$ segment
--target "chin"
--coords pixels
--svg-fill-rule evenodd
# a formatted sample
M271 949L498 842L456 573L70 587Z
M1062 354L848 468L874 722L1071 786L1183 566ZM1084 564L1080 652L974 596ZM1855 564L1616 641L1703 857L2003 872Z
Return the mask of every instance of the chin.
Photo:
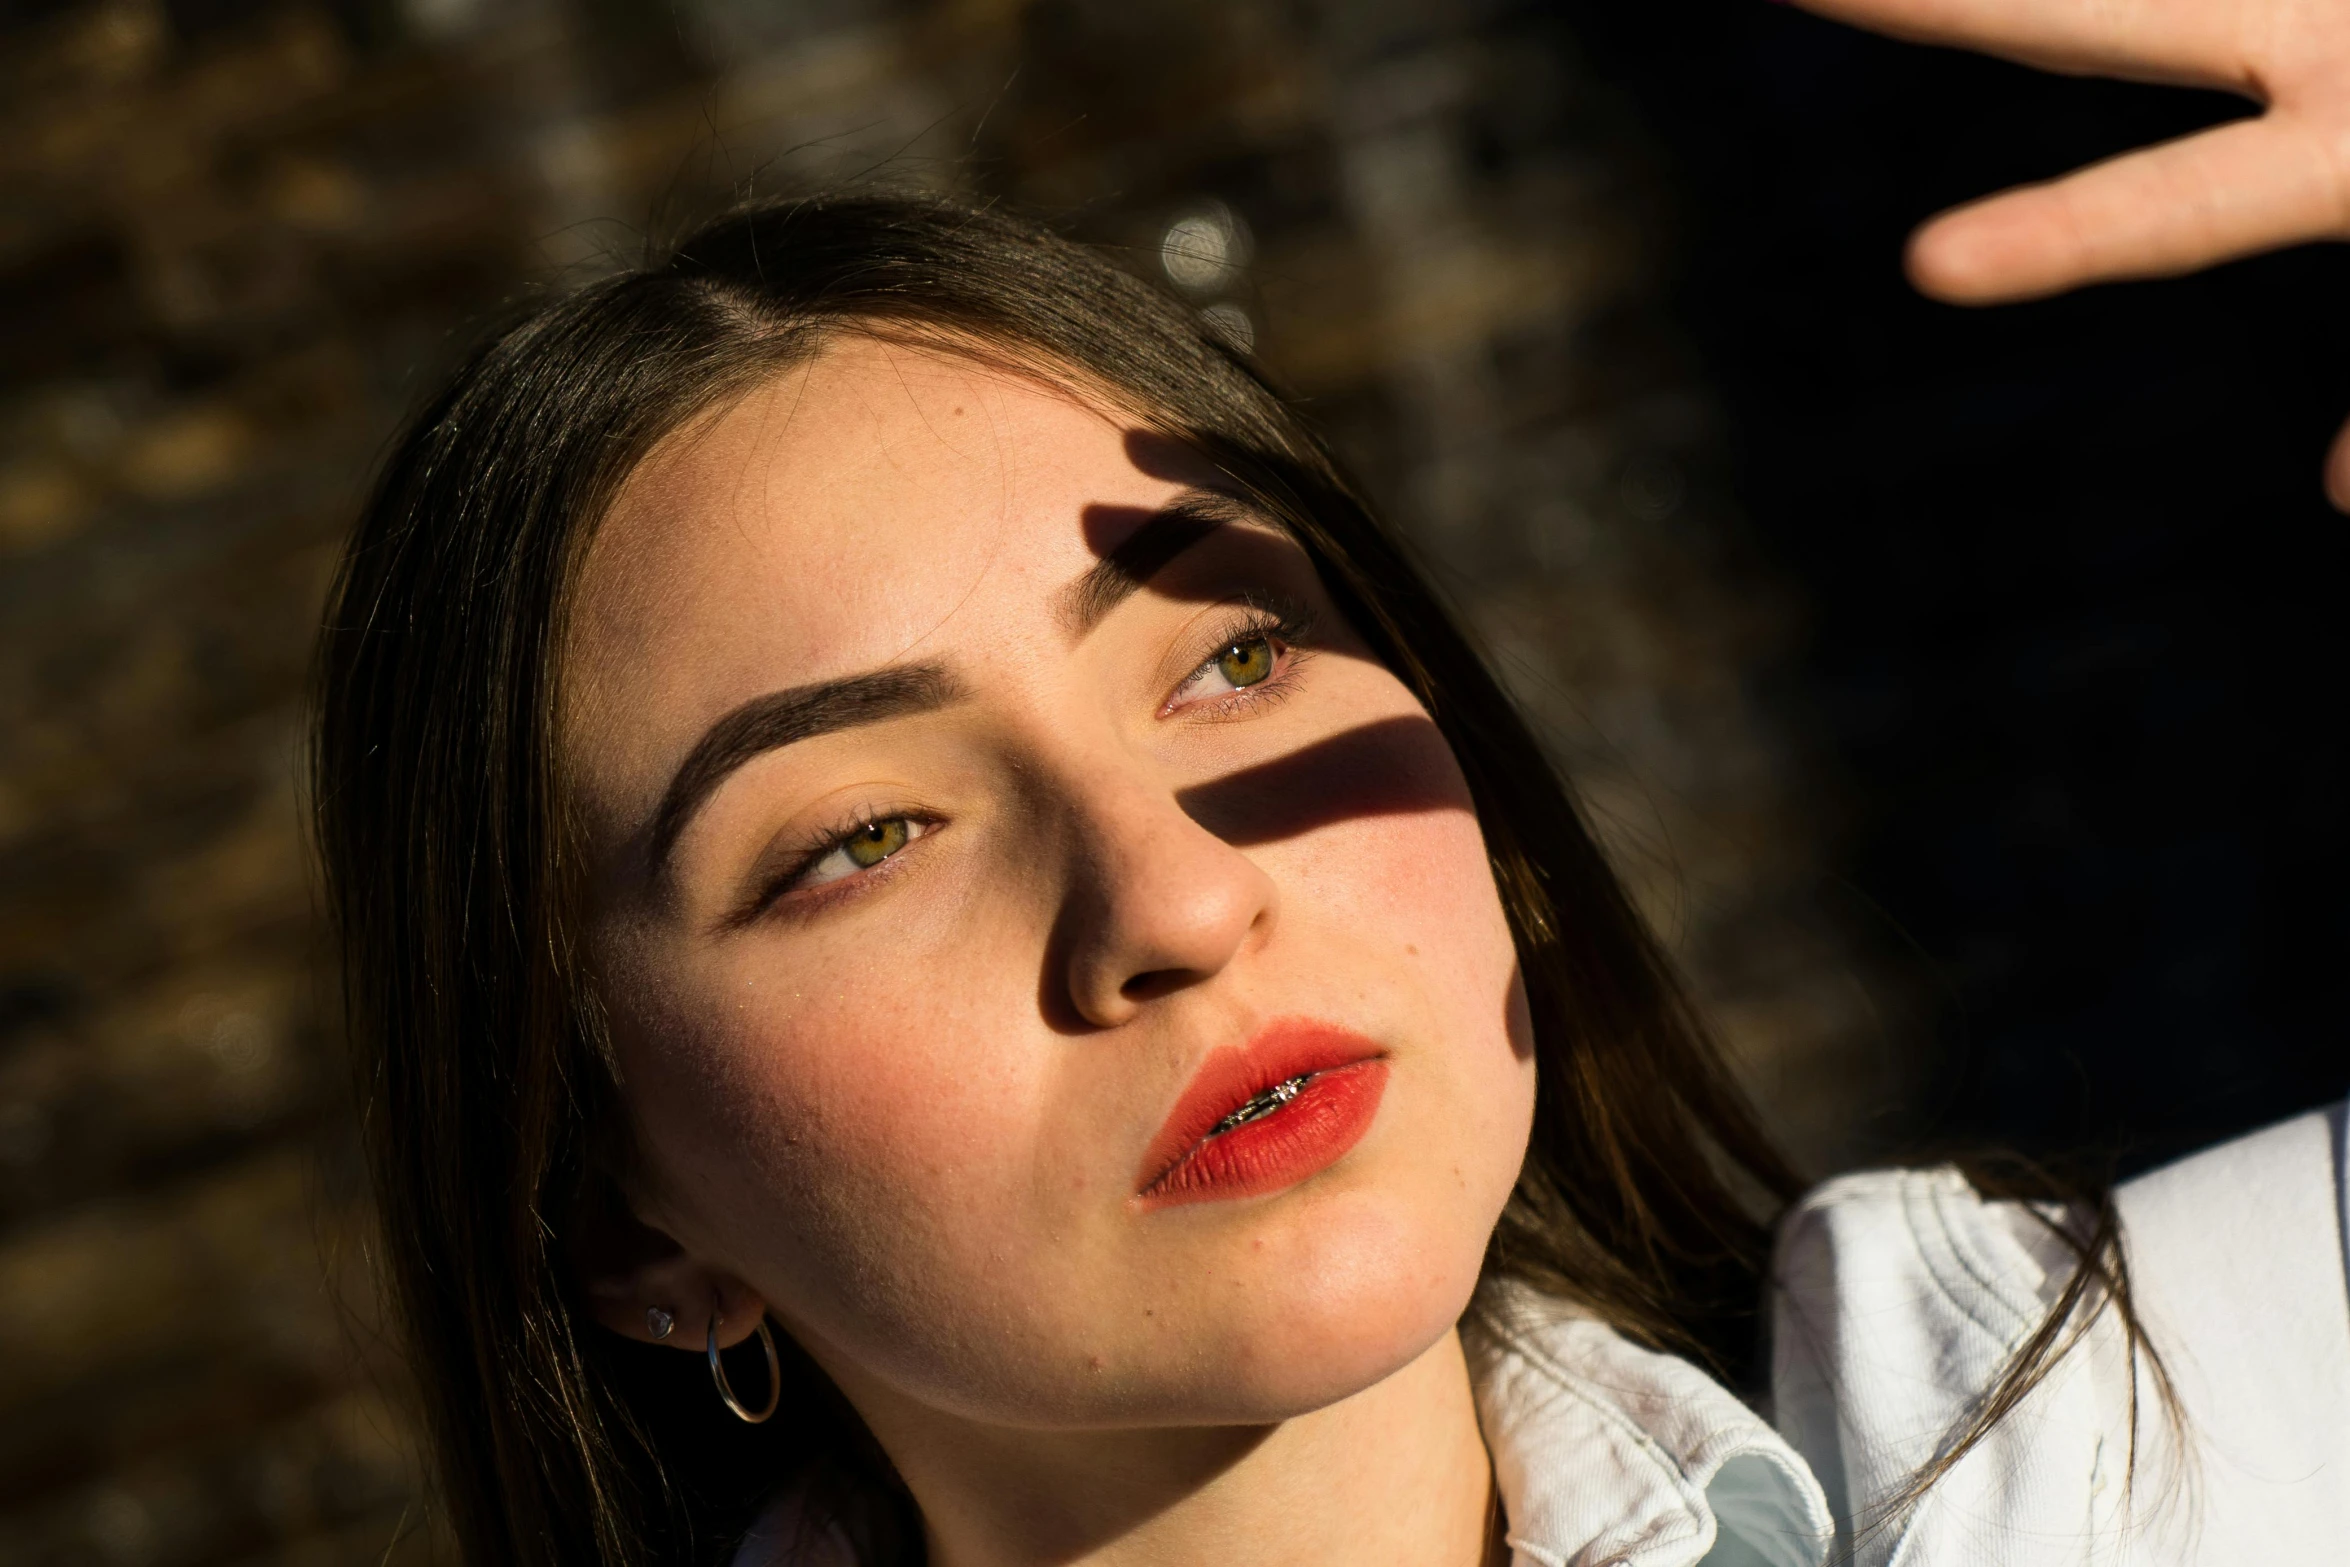
M1475 1291L1490 1224L1453 1212L1404 1213L1358 1189L1303 1203L1235 1235L1228 1265L1208 1285L1179 1303L1185 1317L1157 1348L1177 1350L1178 1361L1154 1376L1145 1368L1127 1387L1120 1423L1186 1425L1264 1424L1306 1414L1350 1398L1412 1364L1454 1329Z

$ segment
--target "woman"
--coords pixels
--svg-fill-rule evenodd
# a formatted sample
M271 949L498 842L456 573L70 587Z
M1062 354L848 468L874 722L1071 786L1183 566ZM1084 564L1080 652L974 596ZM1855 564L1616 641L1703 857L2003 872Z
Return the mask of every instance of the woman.
M346 560L324 642L317 788L393 1287L416 1357L452 1526L478 1561L1007 1562L1818 1563L1839 1546L1904 1562L2236 1558L2350 1538L2336 1459L2350 1460L2350 1368L2329 1122L2320 1117L2121 1196L2129 1265L2098 1216L1990 1202L1949 1172L1858 1177L1815 1194L1784 1225L1769 1376L1780 1428L1752 1412L1774 1209L1797 1195L1520 720L1293 410L1179 308L1091 256L1001 214L878 196L745 211L686 241L672 258L547 307L479 350L400 442ZM2262 1268L2263 1357L2229 1363L2195 1276ZM2216 1481L2191 1441L2206 1428L2234 1443ZM2257 1196L2262 1225L2210 1221ZM2196 1480L2193 1517L2156 1507Z

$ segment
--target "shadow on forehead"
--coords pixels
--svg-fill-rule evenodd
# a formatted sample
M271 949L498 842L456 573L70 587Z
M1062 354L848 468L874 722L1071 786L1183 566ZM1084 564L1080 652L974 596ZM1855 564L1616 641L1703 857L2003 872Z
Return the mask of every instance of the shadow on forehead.
M1201 451L1171 437L1149 430L1130 428L1121 434L1125 453L1136 470L1150 478L1181 484L1188 488L1175 504L1195 502L1207 508L1228 507L1231 518L1257 518L1257 509L1233 495L1230 477ZM1087 507L1084 523L1085 541L1094 555L1107 558L1155 513L1146 508L1106 506Z
M1083 636L1121 602L1154 580L1163 569L1199 542L1233 524L1257 521L1257 514L1238 499L1216 492L1191 488L1157 508L1095 502L1082 507L1079 524L1098 562L1061 593L1060 613L1072 634ZM1279 570L1286 539L1259 529L1246 529L1225 550L1229 565L1246 573L1269 575Z
M1213 487L1223 478L1221 471L1213 461L1195 447L1157 431L1133 428L1124 432L1123 441L1128 458L1138 470L1150 477L1174 482Z

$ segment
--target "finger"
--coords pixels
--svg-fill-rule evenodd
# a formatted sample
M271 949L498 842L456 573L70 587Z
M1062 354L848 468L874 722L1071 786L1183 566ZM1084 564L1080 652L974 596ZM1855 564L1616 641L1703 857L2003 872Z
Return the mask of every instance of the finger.
M2350 513L2350 423L2346 423L2335 437L2327 457L2325 472L2325 486L2328 498L2337 510Z
M2253 6L2206 0L1795 0L1799 5L1822 15L1914 42L1961 46L2046 69L2076 74L2093 73L2222 88L2258 95L2251 71Z
M2093 281L2173 276L2246 254L2315 239L2350 237L2350 123L2323 127L2307 119L2275 112L2103 162L2050 183L2019 188L1950 211L1924 225L1912 238L1907 262L1913 280L1927 294L1955 303L1983 304L2039 297Z

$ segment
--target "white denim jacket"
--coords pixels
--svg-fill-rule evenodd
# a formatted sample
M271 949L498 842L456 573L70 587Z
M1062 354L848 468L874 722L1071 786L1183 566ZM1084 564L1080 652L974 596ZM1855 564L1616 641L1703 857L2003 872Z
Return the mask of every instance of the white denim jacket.
M1888 1516L1885 1505L1968 1419L2013 1353L2038 1329L2072 1269L2072 1256L2031 1213L1981 1199L1953 1170L1872 1172L1831 1181L1802 1202L1781 1231L1774 1310L1774 1429L1686 1363L1643 1352L1557 1306L1520 1301L1523 1318L1539 1323L1482 1381L1479 1405L1507 1504L1517 1567L1817 1567L1831 1558L1870 1567L2350 1567L2350 1185L2345 1182L2344 1109L2303 1116L2129 1182L2117 1194L2134 1303L2185 1419L2176 1441L2148 1366L2132 1371L2118 1319L2109 1311L2033 1392L1910 1508Z
M2176 1438L2143 1358L2134 1372L2116 1316L2108 1311L2023 1402L1909 1509L1889 1514L1885 1505L1967 1420L2012 1354L2038 1329L2072 1268L2071 1254L2026 1210L1981 1199L1954 1170L1870 1172L1829 1182L1800 1205L1782 1228L1774 1306L1773 1425L1688 1362L1637 1348L1571 1307L1521 1290L1504 1302L1502 1347L1479 1358L1478 1408L1506 1510L1514 1567L1949 1567L2350 1567L2350 1288L2343 1241L2350 1224L2342 1107L2301 1117L2129 1182L2117 1194L2135 1306L2175 1390L2185 1423ZM797 1511L786 1501L747 1540L735 1567L830 1567L850 1561L837 1534L787 1555L777 1547Z

